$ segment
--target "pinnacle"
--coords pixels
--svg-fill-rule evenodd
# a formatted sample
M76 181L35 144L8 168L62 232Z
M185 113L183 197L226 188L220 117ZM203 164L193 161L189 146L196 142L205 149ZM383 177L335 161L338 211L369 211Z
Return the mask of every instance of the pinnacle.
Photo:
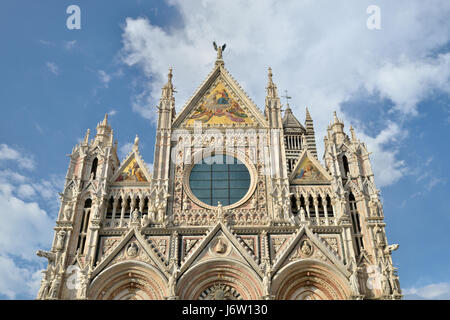
M312 120L311 116L309 112L308 107L306 107L306 120Z

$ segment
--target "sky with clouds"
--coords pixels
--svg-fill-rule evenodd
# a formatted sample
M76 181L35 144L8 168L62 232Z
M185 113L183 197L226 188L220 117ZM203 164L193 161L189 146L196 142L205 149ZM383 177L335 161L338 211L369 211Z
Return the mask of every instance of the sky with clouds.
M416 1L409 0L297 1L211 1L79 0L16 1L6 0L0 3L0 35L2 43L0 66L0 215L0 293L1 299L34 299L46 261L34 255L37 249L49 249L53 235L53 228L68 163L67 156L89 128L93 130L107 111L119 146L119 158L123 158L131 148L135 135L139 134L141 154L150 167L153 162L156 108L169 67L173 68L177 112L212 70L215 58L212 41L228 44L224 53L225 66L257 105L263 110L268 67L272 67L274 80L281 94L288 89L291 107L302 122L307 106L314 120L319 154L323 153L323 136L335 110L344 121L347 131L351 123L359 138L366 142L371 152L376 183L382 192L389 242L401 244L393 257L406 298L427 299L450 299L450 220L448 159L450 155L450 42L450 4L448 0ZM81 9L81 30L68 30L66 8L76 3ZM371 5L380 6L381 30L367 29L367 8Z

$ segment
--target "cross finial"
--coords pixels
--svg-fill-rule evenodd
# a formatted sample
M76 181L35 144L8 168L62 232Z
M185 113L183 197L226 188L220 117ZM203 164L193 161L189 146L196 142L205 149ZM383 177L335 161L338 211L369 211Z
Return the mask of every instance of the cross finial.
M289 91L285 90L285 95L281 97L286 99L286 107L289 108L289 102L288 104L289 99L292 99L292 97L288 96L288 92Z

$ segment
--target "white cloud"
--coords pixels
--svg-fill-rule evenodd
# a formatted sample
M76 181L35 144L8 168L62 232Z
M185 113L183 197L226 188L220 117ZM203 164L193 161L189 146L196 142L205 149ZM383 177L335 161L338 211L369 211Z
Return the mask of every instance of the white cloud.
M3 160L9 160L16 161L16 162L19 166L19 167L30 170L34 169L35 165L34 161L31 157L23 155L18 151L12 148L5 144L0 144L0 161Z
M43 247L48 247L51 239L51 234L49 233L52 229L54 223L44 210L40 208L38 203L34 202L27 202L16 197L13 193L15 186L4 181L0 183L0 202L1 204L0 217L0 246L3 254L15 255L27 260L34 259L36 249Z
M35 190L31 185L27 184L21 184L17 190L17 193L20 198L25 199L31 198L35 196L36 195L36 191Z
M130 151L131 153L132 148L134 144L132 143L127 143L123 145L119 148L119 154L120 158L124 159L126 155L127 156Z
M35 254L38 249L49 249L53 237L51 231L55 221L40 205L41 201L48 209L56 213L59 203L56 192L61 191L64 179L57 175L52 175L47 179L38 180L27 175L26 176L9 168L0 171L0 245L2 249L0 255L0 296L12 299L18 297L35 297L41 277L40 270L45 262ZM18 162L17 169L24 168L20 161L24 157L21 153L3 143L0 147L0 165L12 164L11 160ZM39 196L40 202L34 201ZM29 164L24 166L30 168Z
M114 110L110 110L108 113L109 116L113 116L117 114L117 110L113 109Z
M65 49L71 51L69 50L73 49L77 42L77 40L72 40L70 41L64 41L64 47Z
M372 165L377 185L379 187L390 185L398 181L401 177L407 173L407 168L404 161L398 159L399 151L399 147L398 143L407 135L407 131L403 129L397 124L389 121L387 127L384 129L374 138L364 134L365 133L358 134L358 138L366 143L371 155ZM389 143L390 147L386 147Z
M134 96L133 109L147 119L156 120L155 106L158 102L162 87L166 81L168 67L173 66L177 111L181 108L212 69L215 56L211 42L228 43L224 55L225 65L259 107L263 110L268 66L272 67L275 81L281 94L286 88L292 97L291 106L301 121L304 116L304 107L308 106L315 123L319 153L324 149L321 139L332 116L332 111L337 110L347 124L353 115L342 115L341 105L363 90L366 95L389 99L401 115L413 115L417 113L417 104L435 90L447 90L449 82L449 53L432 57L432 53L444 46L449 38L448 17L450 13L450 5L444 0L434 2L432 7L420 1L380 1L376 3L381 7L382 29L377 31L369 31L366 26L368 1L327 2L326 6L319 2L309 1L285 1L281 3L271 0L252 2L189 1L171 0L170 4L177 9L182 21L181 27L161 28L146 18L127 18L123 30L123 42L122 59L128 66L138 66L151 81ZM374 169L378 174L377 179L382 186L394 183L404 175L404 164L398 151L383 141L395 139L395 134L404 132L399 121L397 128L390 125L380 128L378 133L367 143L374 155ZM390 170L382 170L384 165L389 165ZM374 106L367 112L376 111Z
M403 289L404 296L405 294L405 299L431 299L436 300L440 299L449 300L450 298L450 284L445 282L440 283L432 284L426 286L420 287L415 287Z
M111 81L112 77L103 70L99 70L98 73L99 78L101 82L102 82L106 89L107 87L108 89L109 83Z
M35 297L39 288L40 280L42 275L40 270L33 270L26 268L19 267L14 260L6 256L0 255L0 294L5 296L10 299L16 298L19 294L32 297Z
M54 74L54 75L58 75L59 73L59 67L55 64L57 63L51 62L46 62L46 65L50 72Z
M417 61L410 61L408 57L402 56L399 62L395 64L391 62L387 63L375 73L373 79L370 79L366 85L369 91L377 90L382 97L390 99L395 105L395 109L405 114L417 115L417 104L422 100L437 90L447 91L450 94L450 53L438 55L438 58L427 58Z

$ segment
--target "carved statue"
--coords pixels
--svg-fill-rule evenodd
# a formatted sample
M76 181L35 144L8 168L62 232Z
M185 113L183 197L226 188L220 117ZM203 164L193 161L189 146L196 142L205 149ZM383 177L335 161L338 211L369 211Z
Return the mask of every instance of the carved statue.
M226 252L227 248L227 246L225 242L221 239L220 238L214 248L214 250L216 253L223 254Z
M133 243L130 244L127 250L127 255L130 257L134 257L136 256L138 252L138 248L137 244L133 242Z
M66 231L62 230L60 230L57 234L57 241L56 239L55 249L58 251L62 250L64 246L64 241L66 233Z
M303 243L301 247L301 251L304 252L302 253L308 256L311 255L312 251L312 247L306 239L304 242L303 240Z
M359 296L360 294L358 276L358 268L355 260L352 263L352 274L351 274L349 279L352 292L355 296Z
M377 227L376 233L376 237L378 245L383 245L385 243L384 238L382 233L382 229L379 227Z
M174 267L172 273L169 278L168 281L169 296L174 296L176 295L175 290L176 292L176 283L179 271L174 265Z
M214 48L217 52L217 60L222 59L222 53L225 49L226 48L226 44L221 45L223 46L218 46L214 40L213 43Z
M58 294L60 283L60 277L59 275L55 277L51 283L50 291L49 294L49 298L53 299L57 299L58 298Z
M379 275L380 282L382 293L382 295L386 295L390 294L390 289L388 280L384 272L381 272Z
M56 253L47 251L39 250L36 252L37 256L47 258L49 265L52 264L54 264L56 257Z
M137 209L135 209L132 214L131 217L131 224L139 224L139 214Z
M271 268L269 264L267 262L265 266L265 271L263 279L263 284L264 296L268 297L270 295L271 279Z
M390 244L387 248L387 249L389 252L390 253L393 251L397 250L399 248L399 244L392 244L391 246Z
M38 300L41 300L47 298L49 291L50 287L50 283L47 279L47 271L42 271L43 275L43 280L42 278L41 284L37 297Z
M148 215L148 214L144 215L142 217L141 223L141 227L145 228L146 227L147 227L150 222Z
M71 203L68 203L65 207L63 215L63 217L65 221L70 221L72 216L72 214Z
M301 222L305 222L306 220L306 215L305 211L303 207L301 207L300 212L300 220Z

